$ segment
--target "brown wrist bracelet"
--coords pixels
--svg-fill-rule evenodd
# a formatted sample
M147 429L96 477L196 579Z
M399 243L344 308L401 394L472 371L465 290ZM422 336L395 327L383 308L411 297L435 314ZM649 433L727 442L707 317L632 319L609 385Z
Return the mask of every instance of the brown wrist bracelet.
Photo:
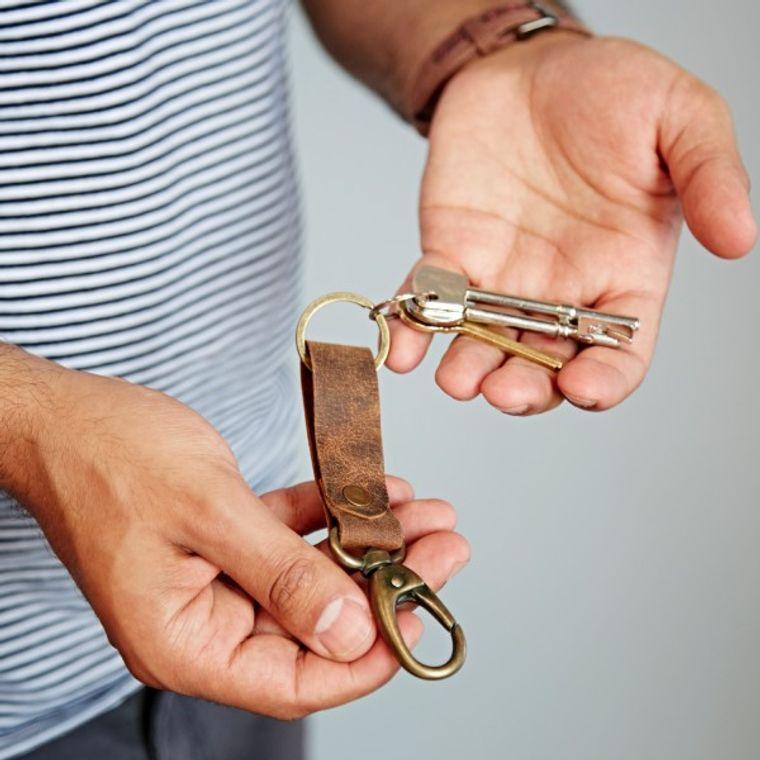
M574 17L563 11L549 11L539 2L515 2L501 5L466 20L426 58L413 80L408 96L404 101L403 116L413 124L422 135L427 135L436 105L446 84L463 66L475 58L485 56L541 31L560 29L591 37L591 32Z

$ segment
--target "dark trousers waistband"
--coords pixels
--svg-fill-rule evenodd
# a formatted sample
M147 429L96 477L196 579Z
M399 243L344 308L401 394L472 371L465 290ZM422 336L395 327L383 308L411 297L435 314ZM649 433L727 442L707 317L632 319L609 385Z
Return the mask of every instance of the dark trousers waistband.
M302 722L283 722L197 699L146 688L133 695L118 707L73 730L69 733L18 758L18 760L304 760L304 731Z

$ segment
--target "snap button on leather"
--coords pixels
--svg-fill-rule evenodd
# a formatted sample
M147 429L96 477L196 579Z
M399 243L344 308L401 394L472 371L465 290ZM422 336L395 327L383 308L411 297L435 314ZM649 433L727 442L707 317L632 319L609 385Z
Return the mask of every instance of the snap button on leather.
M342 493L346 500L352 505L358 507L365 507L369 505L371 500L370 495L364 488L356 485L347 485L342 489Z

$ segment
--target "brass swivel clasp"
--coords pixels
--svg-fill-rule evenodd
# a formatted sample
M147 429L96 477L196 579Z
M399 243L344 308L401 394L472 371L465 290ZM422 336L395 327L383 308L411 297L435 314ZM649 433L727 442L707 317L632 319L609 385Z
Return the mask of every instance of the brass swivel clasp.
M348 568L361 571L364 576L368 578L370 603L383 639L393 652L403 668L417 677L429 680L439 680L453 675L463 666L466 656L466 640L462 629L446 606L418 575L403 564L404 550L391 554L385 550L370 549L360 559L342 549L338 539L337 528L333 527L329 535L329 544L336 558ZM423 608L449 632L452 640L452 652L450 658L443 664L435 666L425 664L416 659L404 640L398 624L397 610L400 605L409 602L416 604Z
M466 643L462 629L446 606L415 572L404 565L389 561L373 571L369 578L370 602L384 640L393 651L402 667L415 676L430 680L443 679L456 673L463 665L466 654ZM405 602L412 602L424 608L450 633L452 640L452 654L446 663L436 666L431 666L418 661L407 646L400 631L397 619L397 606Z

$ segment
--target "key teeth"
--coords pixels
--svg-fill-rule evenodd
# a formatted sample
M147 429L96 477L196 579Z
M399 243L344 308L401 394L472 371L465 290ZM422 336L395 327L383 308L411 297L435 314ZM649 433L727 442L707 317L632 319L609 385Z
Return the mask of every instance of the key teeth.
M613 336L606 332L605 332L595 336L594 344L614 348L620 348L621 342L618 338Z
M633 330L626 325L612 324L605 321L594 320L583 316L578 322L576 339L585 343L618 348L622 343L631 344L633 340Z
M629 345L633 343L633 334L624 332L618 330L608 329L605 333L619 342L623 342Z

